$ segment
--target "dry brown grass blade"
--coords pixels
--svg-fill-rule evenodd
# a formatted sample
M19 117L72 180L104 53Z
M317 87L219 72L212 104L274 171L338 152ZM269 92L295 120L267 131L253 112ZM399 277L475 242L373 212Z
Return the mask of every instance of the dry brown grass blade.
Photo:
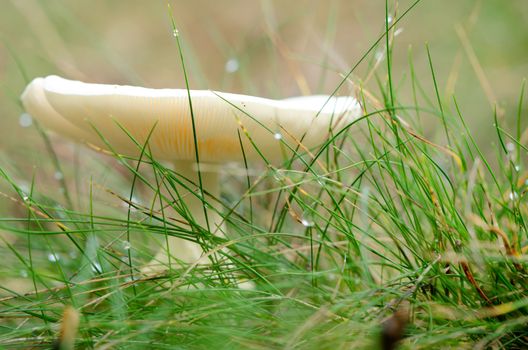
M76 309L71 306L66 306L63 312L61 323L60 332L58 337L54 344L53 349L60 350L74 350L75 346L75 339L77 334L80 321L80 314Z
M70 229L65 225L60 222L56 221L54 221L51 217L39 210L32 206L27 205L23 202L9 195L2 192L0 192L0 196L2 196L17 204L26 208L31 211L36 215L42 218L52 220L52 223L56 225L60 230L64 231L68 231Z
M485 222L479 217L473 214L468 216L468 218L473 224L484 230L494 234L502 239L506 253L510 256L515 257L519 257L520 255L512 244L511 244L507 234L501 229L496 225L490 225Z
M473 273L472 273L468 263L466 262L461 262L460 264L463 270L466 277L470 283L475 289L480 296L486 303L491 305L492 303L490 299L487 296L482 289L478 284L475 279Z

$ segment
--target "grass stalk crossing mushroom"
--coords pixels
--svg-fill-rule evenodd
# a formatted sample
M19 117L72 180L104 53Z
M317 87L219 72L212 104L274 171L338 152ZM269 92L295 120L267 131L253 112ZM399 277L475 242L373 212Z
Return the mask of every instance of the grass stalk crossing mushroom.
M354 97L309 96L278 100L205 90L157 89L129 86L93 84L69 80L56 76L34 79L27 87L20 98L27 112L52 131L78 141L92 143L107 148L101 137L111 143L113 151L129 156L138 156L140 149L134 141L144 144L148 140L148 147L155 159L174 162L176 172L188 181L187 186L182 186L180 194L195 223L217 234L222 232L222 216L214 209L204 209L204 199L201 190L212 198L220 198L220 186L218 173L205 171L197 172L195 164L197 153L201 163L223 163L243 160L242 147L248 160L263 158L269 161L278 161L291 155L301 139L304 148L311 149L323 143L331 133L338 131L361 115L360 105ZM203 252L196 243L169 236L168 251L160 251L153 260L165 268L170 259L167 253L184 262L195 262ZM188 93L192 101L194 125L189 106ZM241 127L247 137L239 138Z

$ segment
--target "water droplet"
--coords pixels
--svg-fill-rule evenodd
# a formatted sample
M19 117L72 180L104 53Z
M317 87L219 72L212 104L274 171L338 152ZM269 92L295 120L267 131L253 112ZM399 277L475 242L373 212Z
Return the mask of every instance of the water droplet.
M29 196L25 195L24 194L22 198L24 202L25 201L28 201L29 200Z
M274 171L273 176L276 181L281 182L284 180L284 175L282 170L278 169Z
M509 152L513 152L515 149L515 145L513 143L509 142L506 144L506 148Z
M383 60L385 56L385 51L383 50L377 50L375 54L375 58L376 62L379 62Z
M49 253L48 256L48 260L51 262L56 262L60 260L60 256L56 253Z
M54 173L54 178L57 180L62 180L64 177L63 173L59 171L58 171Z
M301 224L306 227L313 227L314 225L313 217L312 212L308 209L304 211L301 220Z
M133 212L137 211L136 205L139 204L139 200L137 197L133 196L132 196L130 200L130 202L126 200L122 201L121 204L122 207ZM123 197L127 198L124 196L123 196Z
M387 18L388 25L389 23L390 25L393 21L393 19L392 15L388 15Z
M514 200L518 199L518 193L516 192L510 192L508 196L508 199L509 197L510 201L514 201Z
M124 242L123 240L123 249L126 250L132 249L131 248L131 244L130 242L125 240Z
M520 165L515 165L514 167L515 171L519 172L521 168Z
M30 190L30 188L28 184L26 183L21 183L20 185L19 183L19 188L21 192L26 193L28 193Z
M277 140L281 140L282 138L282 134L280 132L276 132L274 135L274 139Z
M67 219L67 216L65 212L66 211L64 207L60 205L56 205L53 207L56 212L56 215L61 219Z
M403 28L399 27L401 28L397 28L394 33L394 36L398 36L399 35L404 31Z
M124 281L127 282L132 282L138 279L138 277L134 276L128 276L124 278Z
M102 271L101 266L98 262L93 262L91 265L92 271L96 273Z
M28 277L28 273L27 270L23 269L21 270L20 271L20 275L21 277L26 278Z
M178 37L179 35L179 30L178 29L174 29L173 31L173 35L174 37Z
M19 120L19 125L24 128L26 128L32 125L32 118L29 114L25 113L24 113L20 115Z
M229 73L233 73L239 70L240 64L239 66L239 61L235 58L231 58L226 62L225 67L225 71Z
M308 227L313 227L314 225L313 221L308 221L310 220L304 218L300 220L302 221L301 222L303 226Z

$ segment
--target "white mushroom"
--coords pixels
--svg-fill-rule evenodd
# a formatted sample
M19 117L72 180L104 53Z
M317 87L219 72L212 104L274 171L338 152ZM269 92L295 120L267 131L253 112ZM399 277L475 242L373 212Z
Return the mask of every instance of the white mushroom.
M190 181L189 187L198 190L199 181L196 166L197 155L200 163L221 163L243 160L239 136L240 131L243 149L247 159L257 159L263 156L269 161L276 161L293 154L291 150L296 149L300 140L305 148L313 148L323 143L329 136L331 131L336 132L362 114L358 101L351 97L309 96L277 100L205 90L167 89L152 89L140 87L96 84L91 84L64 79L57 76L49 76L44 78L36 78L28 85L21 97L25 110L49 129L78 141L86 141L106 148L96 130L108 141L116 152L129 156L138 156L141 150L121 128L122 126L140 145L147 141L148 135L152 132L148 144L154 159L173 161L176 172ZM168 250L172 256L187 262L195 262L202 253L200 247L193 243L176 238L170 237ZM187 193L184 197L185 203L196 223L206 227L203 203L199 195ZM220 194L218 173L201 171L202 189L217 199ZM216 211L209 209L207 215L210 229L215 233L222 220ZM154 259L165 265L169 258L163 250ZM189 95L192 103L192 117L189 99Z

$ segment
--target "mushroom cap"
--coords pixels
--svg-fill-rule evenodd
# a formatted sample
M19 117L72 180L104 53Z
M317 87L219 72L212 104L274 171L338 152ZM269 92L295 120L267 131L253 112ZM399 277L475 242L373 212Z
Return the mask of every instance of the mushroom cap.
M213 162L237 161L242 159L242 147L247 158L252 159L260 158L259 152L272 161L279 159L284 155L291 155L290 149L296 149L302 140L303 147L310 149L323 143L331 133L339 130L361 115L361 108L357 100L351 97L309 96L278 100L206 90L164 89L153 89L140 87L84 83L65 79L56 76L34 79L26 88L21 97L22 102L27 112L49 129L78 141L86 141L106 148L101 135L116 152L131 156L138 155L140 150L130 137L142 145L147 141L154 158L165 160L195 160L195 144L192 124L194 120L198 150L200 161ZM193 112L191 116L188 93L191 99Z

